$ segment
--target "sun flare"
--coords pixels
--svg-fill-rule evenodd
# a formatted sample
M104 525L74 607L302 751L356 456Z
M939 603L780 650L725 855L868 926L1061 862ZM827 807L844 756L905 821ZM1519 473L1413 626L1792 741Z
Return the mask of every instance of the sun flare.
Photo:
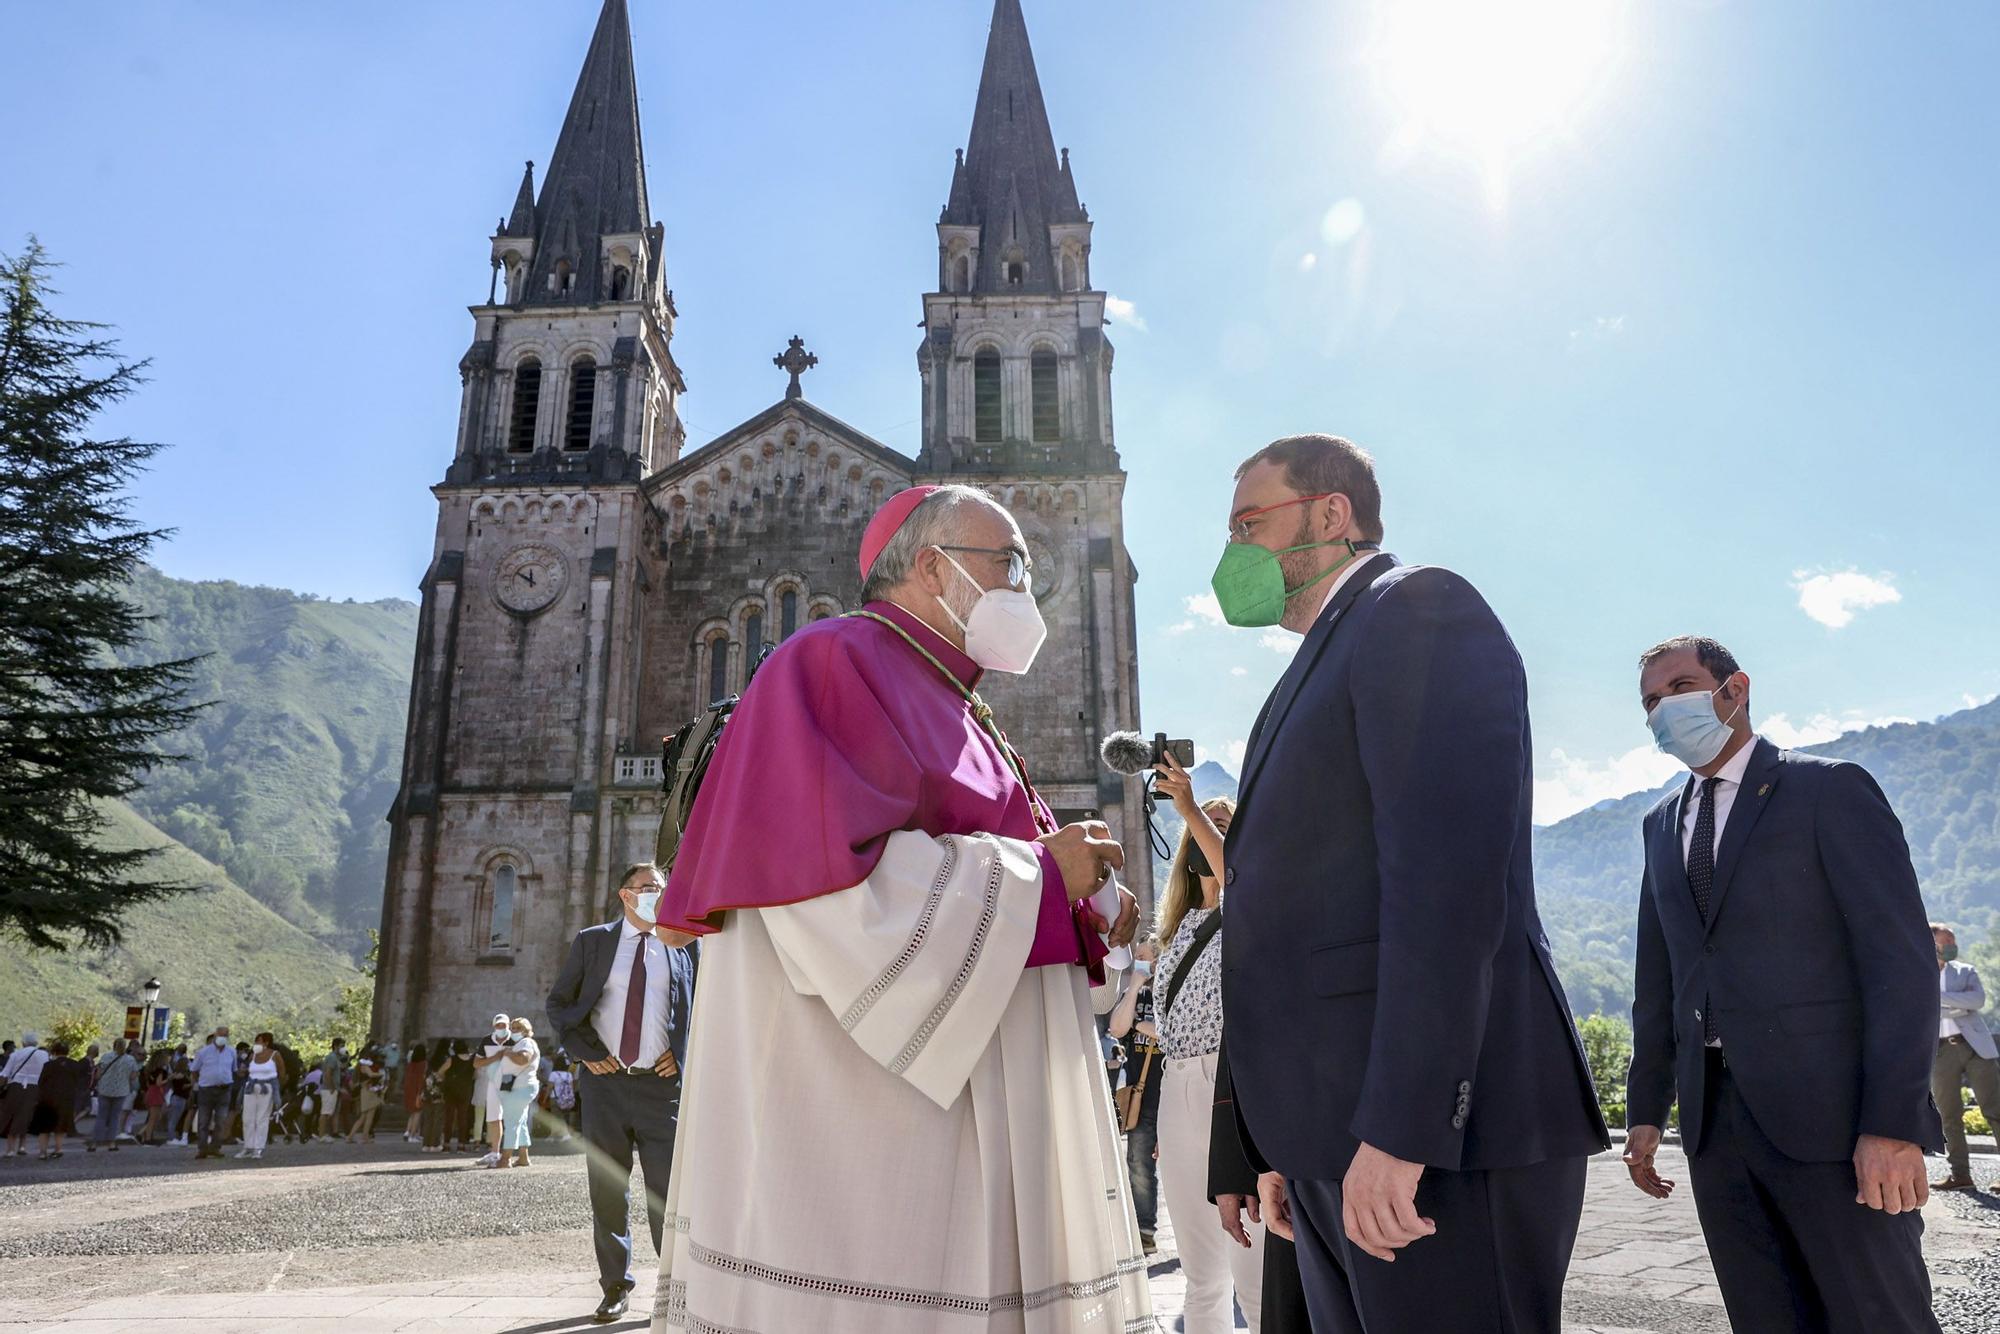
M1614 81L1622 57L1627 0L1380 0L1365 58L1399 120L1393 147L1403 151L1436 150L1471 160L1496 200L1503 198L1510 167L1522 157L1572 130Z

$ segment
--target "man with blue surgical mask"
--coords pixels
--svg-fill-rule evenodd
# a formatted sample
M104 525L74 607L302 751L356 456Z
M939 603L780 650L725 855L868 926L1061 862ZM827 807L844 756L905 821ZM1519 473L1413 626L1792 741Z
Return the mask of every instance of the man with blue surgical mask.
M1625 1164L1641 1192L1663 1200L1675 1187L1654 1165L1670 1106L1676 1102L1696 1207L1733 1329L1937 1334L1920 1242L1928 1182L1922 1154L1944 1143L1929 1084L1939 1009L1932 943L1901 825L1873 778L1858 765L1781 749L1752 730L1748 677L1730 652L1713 638L1669 639L1640 655L1640 698L1657 746L1691 771L1645 818Z
M583 1134L589 1146L587 1166L596 1255L604 1297L593 1318L601 1324L625 1314L634 1280L630 1269L629 1184L635 1147L645 1182L648 1215L656 1254L663 1245L664 1206L680 1107L681 1082L700 947L695 937L657 925L658 901L666 880L653 862L629 865L618 880L619 919L579 931L546 1004L563 1049L581 1067L577 1082Z

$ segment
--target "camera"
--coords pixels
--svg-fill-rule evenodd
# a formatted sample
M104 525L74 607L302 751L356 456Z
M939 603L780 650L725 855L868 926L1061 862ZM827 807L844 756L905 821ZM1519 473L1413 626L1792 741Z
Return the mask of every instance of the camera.
M1195 765L1194 744L1191 739L1169 739L1163 731L1153 737L1151 765L1163 764L1170 754L1181 768L1191 770Z

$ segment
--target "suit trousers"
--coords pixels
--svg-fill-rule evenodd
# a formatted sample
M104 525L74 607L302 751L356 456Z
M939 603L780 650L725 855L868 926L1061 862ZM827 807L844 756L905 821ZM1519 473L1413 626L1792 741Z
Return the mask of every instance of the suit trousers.
M1399 1250L1392 1264L1375 1259L1348 1240L1344 1225L1341 1181L1287 1179L1300 1267L1314 1334L1560 1334L1562 1291L1580 1221L1588 1159L1571 1156L1516 1168L1455 1172L1426 1168L1414 1198L1418 1214L1433 1220L1438 1231Z
M660 1077L649 1072L600 1075L578 1068L577 1091L588 1155L587 1164L595 1252L602 1286L608 1291L615 1285L631 1286L630 1178L635 1150L644 1179L647 1212L656 1256L662 1251L666 1190L671 1169L680 1103L681 1077Z
M1216 1055L1167 1060L1158 1116L1159 1174L1163 1199L1172 1222L1185 1281L1184 1334L1218 1334L1235 1329L1232 1296L1242 1308L1250 1331L1259 1331L1263 1286L1263 1225L1243 1222L1254 1244L1248 1250L1237 1245L1222 1229L1218 1212L1208 1198L1209 1144L1215 1098Z
M1727 1312L1734 1329L1775 1334L1939 1334L1921 1250L1921 1213L1888 1214L1857 1203L1852 1161L1804 1162L1784 1156L1760 1130L1718 1051L1710 1051L1703 1142L1688 1162L1695 1203Z
M1932 1094L1940 1110L1950 1169L1953 1175L1970 1178L1969 1148L1964 1123L1961 1087L1969 1079L1976 1103L1995 1132L1996 1143L2000 1143L2000 1061L1982 1057L1961 1037L1954 1040L1940 1039L1933 1067Z
M229 1085L210 1085L196 1089L198 1156L221 1156L226 1124L229 1118L233 1087Z

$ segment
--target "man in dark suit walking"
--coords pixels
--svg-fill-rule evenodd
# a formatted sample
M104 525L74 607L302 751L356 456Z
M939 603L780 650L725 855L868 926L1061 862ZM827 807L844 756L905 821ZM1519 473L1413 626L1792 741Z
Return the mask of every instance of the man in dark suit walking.
M664 1200L672 1160L699 951L695 938L656 926L657 902L666 882L651 862L629 866L619 880L620 919L579 931L547 1000L547 1011L566 1051L580 1066L577 1087L584 1136L596 1256L605 1296L594 1317L605 1324L625 1314L634 1280L630 1269L629 1182L635 1149L645 1181L647 1208L656 1255L663 1246Z
M1608 1144L1581 1048L1537 913L1531 869L1531 751L1523 664L1497 618L1467 581L1446 569L1406 566L1380 552L1381 496L1368 455L1337 436L1298 436L1273 443L1238 469L1227 548L1213 585L1224 616L1235 625L1281 624L1306 636L1252 732L1227 849L1224 1001L1238 1121L1259 1180L1266 1224L1295 1238L1314 1329L1323 1334L1517 1334L1560 1329L1561 1291L1581 1214L1587 1157Z
M1751 729L1748 677L1715 639L1683 637L1650 648L1640 659L1640 696L1659 747L1691 768L1690 780L1651 810L1643 822L1646 866L1640 897L1626 1163L1639 1190L1663 1199L1674 1185L1657 1174L1653 1160L1675 1093L1698 1213L1733 1327L1759 1331L1937 1332L1920 1244L1928 1185L1923 1150L1942 1150L1941 1124L1929 1088L1939 1009L1933 945L1901 826L1874 779L1860 766L1780 749Z

